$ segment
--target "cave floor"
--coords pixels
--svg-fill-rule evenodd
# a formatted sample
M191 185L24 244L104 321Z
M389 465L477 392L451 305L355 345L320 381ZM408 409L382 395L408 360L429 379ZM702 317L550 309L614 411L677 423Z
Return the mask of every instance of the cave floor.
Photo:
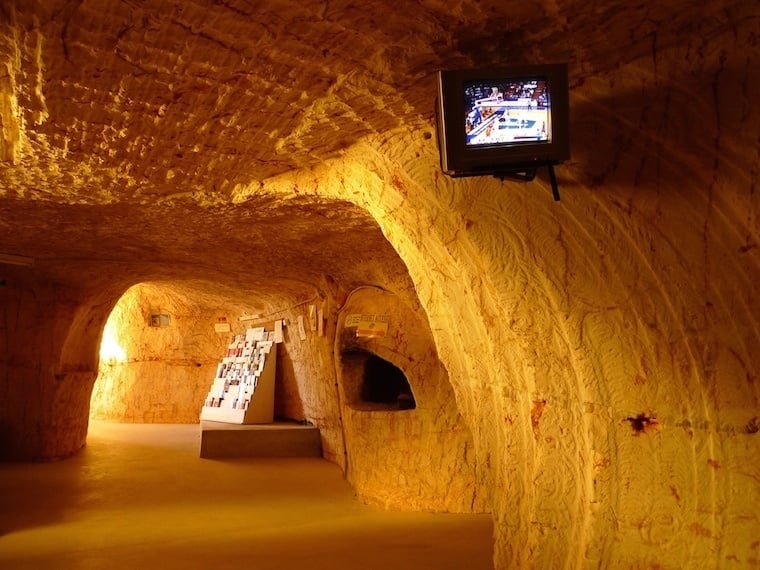
M0 569L121 569L178 568L327 569L492 569L492 524L490 515L467 515L388 512L359 502L337 466L318 458L209 460L198 458L199 425L120 424L91 421L87 447L73 458L44 464L0 463Z

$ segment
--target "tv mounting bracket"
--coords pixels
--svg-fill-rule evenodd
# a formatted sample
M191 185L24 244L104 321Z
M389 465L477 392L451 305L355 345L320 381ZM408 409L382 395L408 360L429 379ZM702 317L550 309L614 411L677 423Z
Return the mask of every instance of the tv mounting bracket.
M523 182L529 182L534 180L539 166L531 168L519 168L512 170L498 171L494 173L495 177L503 181L505 179L515 180ZM560 197L558 185L554 169L554 163L548 163L540 166L546 166L548 170L553 197L555 201L560 201Z

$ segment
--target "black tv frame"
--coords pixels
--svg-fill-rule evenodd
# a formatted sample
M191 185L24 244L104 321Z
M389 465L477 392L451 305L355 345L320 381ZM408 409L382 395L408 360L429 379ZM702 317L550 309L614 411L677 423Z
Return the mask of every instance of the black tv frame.
M502 67L450 70L443 70L438 72L438 94L436 104L436 116L439 151L442 171L451 177L462 177L492 175L502 179L507 178L524 181L533 180L539 167L548 167L555 201L560 199L553 166L570 158L568 67L566 63L546 64L525 64ZM492 83L523 82L533 80L546 81L549 100L549 114L551 141L544 141L466 145L466 131L465 86L474 83Z

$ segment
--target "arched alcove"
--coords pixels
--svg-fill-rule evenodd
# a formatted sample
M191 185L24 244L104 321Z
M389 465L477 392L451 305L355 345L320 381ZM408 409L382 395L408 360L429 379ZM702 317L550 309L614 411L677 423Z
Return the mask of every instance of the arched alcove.
M360 349L351 349L341 352L340 361L347 405L355 409L368 410L410 410L416 407L413 391L405 374L398 366L369 351Z
M416 405L411 387L403 371L393 364L375 354L369 354L364 361L361 388L360 393L363 403L386 405L396 407L400 410L414 409Z
M351 291L339 312L335 340L335 360L346 447L348 454L347 477L363 500L391 508L407 510L425 509L458 512L487 511L486 496L477 472L472 437L458 410L446 370L439 359L427 322L416 298L397 294L379 287L361 286ZM439 436L446 433L445 443Z

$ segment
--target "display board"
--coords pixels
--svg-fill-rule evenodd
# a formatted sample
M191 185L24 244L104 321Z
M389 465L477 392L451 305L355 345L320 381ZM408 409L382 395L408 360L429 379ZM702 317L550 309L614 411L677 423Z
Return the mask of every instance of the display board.
M200 418L202 420L239 424L260 424L273 422L276 357L276 347L273 331L268 332L263 328L250 328L243 334L235 335L218 365L215 378L201 411Z

